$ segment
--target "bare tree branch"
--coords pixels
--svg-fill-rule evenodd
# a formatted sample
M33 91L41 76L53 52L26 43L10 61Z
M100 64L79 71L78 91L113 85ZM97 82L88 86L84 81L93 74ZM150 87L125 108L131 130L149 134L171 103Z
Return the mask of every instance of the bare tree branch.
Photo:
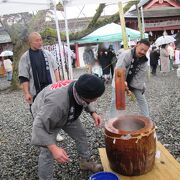
M93 27L94 25L94 23L95 25L101 15L106 5L104 4L100 4L97 10L96 11L96 12L93 18L89 24L87 28L88 29Z

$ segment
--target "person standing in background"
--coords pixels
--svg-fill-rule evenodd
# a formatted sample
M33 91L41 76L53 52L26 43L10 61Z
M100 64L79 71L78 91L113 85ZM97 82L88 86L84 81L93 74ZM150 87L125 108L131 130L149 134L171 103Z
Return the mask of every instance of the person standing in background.
M108 52L108 56L110 63L110 68L112 78L114 74L114 68L117 61L115 52L114 51L114 50L112 45L109 45Z
M28 39L30 47L25 53L21 56L19 64L19 77L20 83L22 86L23 91L25 100L30 106L30 113L31 111L31 105L40 91L50 84L54 83L60 80L60 74L58 68L58 66L56 60L50 52L46 50L42 49L43 43L41 36L38 32L33 32L29 34ZM57 142L58 141L64 140L62 136L58 134L57 138Z
M85 47L85 49L83 55L83 59L89 74L93 73L92 72L92 67L95 62L95 58L94 53L91 47L89 46Z
M98 60L96 60L94 65L92 67L92 74L98 76L100 78L102 78L103 73L102 68L99 63Z
M180 65L180 48L176 48L175 53L175 63L174 61L175 66Z
M3 57L3 62L7 77L7 81L11 81L12 80L12 76L13 70L12 62L8 56L4 56L6 57Z
M156 71L158 64L159 56L160 56L159 52L158 52L156 47L154 46L153 45L152 50L150 53L150 64L152 71L151 73L154 75L156 75Z
M51 55L49 51L42 49L43 42L40 34L36 32L32 32L29 36L28 38L30 47L28 51L27 51L21 56L19 64L19 79L22 86L23 91L25 99L28 104L32 104L33 101L37 95L43 88L52 83L60 80L60 75L58 70L58 66L55 59L52 54Z
M165 44L161 46L160 52L160 56L161 68L161 72L165 73L170 71L170 66L169 53L167 47L168 47L167 44Z
M168 50L170 62L170 70L174 70L173 67L174 59L175 53L175 49L173 45L173 43L170 43L168 46Z
M103 77L105 81L105 83L108 83L110 79L110 64L111 64L110 60L108 56L108 51L104 46L102 43L99 47L98 52L98 60L100 65L101 65L103 73Z

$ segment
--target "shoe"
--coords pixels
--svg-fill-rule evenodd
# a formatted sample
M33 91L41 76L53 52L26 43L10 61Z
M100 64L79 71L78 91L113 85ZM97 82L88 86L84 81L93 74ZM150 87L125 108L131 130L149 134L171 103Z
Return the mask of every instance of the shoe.
M57 140L59 142L64 140L64 137L59 134L58 134L56 138L56 142Z
M81 159L80 160L80 169L83 170L89 170L93 172L98 172L103 170L103 169L102 165L98 163L91 160Z

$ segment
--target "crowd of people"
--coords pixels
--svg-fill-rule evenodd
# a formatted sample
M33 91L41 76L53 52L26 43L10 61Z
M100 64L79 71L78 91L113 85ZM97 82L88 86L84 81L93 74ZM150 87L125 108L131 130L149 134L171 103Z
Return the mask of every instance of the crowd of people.
M102 44L99 44L98 50L96 55L90 46L85 47L85 49L83 55L83 59L86 66L88 70L88 73L93 74L101 78L107 83L109 82L112 77L113 77L115 64L117 59L116 60L116 55L112 45L108 45L110 46L107 48Z
M87 72L91 74L94 74L103 79L107 84L113 78L114 70L117 59L121 58L121 54L124 50L123 45L122 46L117 52L115 52L112 45L109 46L109 48L106 48L103 43L98 45L98 50L96 54L91 47L92 46L86 46L83 55L83 59L85 64L87 68ZM157 75L157 69L159 65L160 71L161 72L165 74L174 69L177 65L178 64L180 64L179 55L178 55L180 51L177 49L175 49L175 47L174 43L166 44L160 45L162 46L157 47L151 43L151 44L148 51L147 51L146 55L148 59L148 65L150 66L152 75ZM130 47L133 48L134 46Z
M161 72L164 74L169 72L175 69L173 68L176 67L179 63L178 64L179 59L176 57L175 59L175 54L179 52L178 48L176 51L174 43L170 43L168 44L163 44L159 47L153 46L152 47L150 50L150 59L151 73L154 75L156 75L156 71L159 64L160 69L160 73Z

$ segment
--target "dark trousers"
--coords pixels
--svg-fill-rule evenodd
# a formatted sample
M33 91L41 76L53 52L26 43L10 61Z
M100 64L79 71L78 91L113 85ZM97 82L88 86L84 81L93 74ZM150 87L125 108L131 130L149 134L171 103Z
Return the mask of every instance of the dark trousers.
M114 73L114 65L112 63L110 66L110 69L112 77L113 77Z
M153 64L155 65L151 65L152 71L151 73L154 75L156 75L157 64Z

